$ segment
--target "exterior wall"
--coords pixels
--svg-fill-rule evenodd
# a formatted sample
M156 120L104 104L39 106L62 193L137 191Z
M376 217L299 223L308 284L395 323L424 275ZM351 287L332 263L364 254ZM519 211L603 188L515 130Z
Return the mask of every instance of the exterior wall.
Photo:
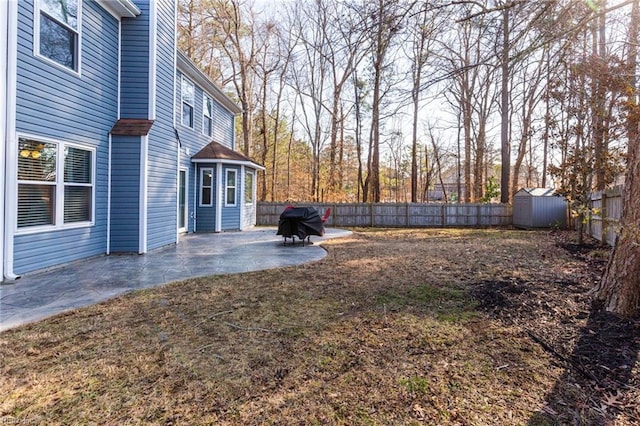
M533 197L532 202L532 206L533 218L532 222L534 227L546 228L553 227L566 228L567 207L567 203L564 197L554 196L548 196L546 197Z
M532 195L524 191L519 191L513 198L513 224L515 227L530 228L541 228L558 227L562 228L566 227L567 207L567 203L565 197L553 196L538 196Z
M241 228L240 223L240 217L241 205L243 204L243 200L241 200L241 190L240 167L223 165L222 181L222 190L223 198L221 212L221 220L222 224L221 231L238 230ZM226 206L226 186L227 170L236 170L236 202L235 206Z
M214 232L216 223L217 199L215 189L212 195L213 206L200 206L200 170L204 168L213 168L213 188L216 188L218 184L217 179L217 168L221 166L214 164L209 164L203 163L196 166L197 193L193 199L196 200L195 207L196 205L197 232Z
M234 147L234 129L235 117L212 97L213 101L213 129L212 136L203 134L203 89L197 85L195 81L187 76L184 76L195 85L194 125L192 129L182 124L182 113L181 82L184 74L178 70L175 82L176 87L175 122L179 133L182 146L189 149L191 155L193 155L212 140L233 149Z
M139 118L144 119L148 118L149 104L149 31L149 1L134 1L141 12L140 16L133 18L123 18L121 34L122 39L121 54L121 118Z
M28 230L16 231L14 238L14 272L20 274L106 252L107 213L108 133L117 118L118 21L94 2L86 1L82 2L81 65L81 75L68 71L34 55L34 7L33 0L18 1L18 19L16 132L20 135L49 138L56 141L76 143L94 149L96 162L94 188L95 194L94 225L69 229L59 229L29 234ZM17 185L14 179L6 185ZM7 160L15 162L15 157Z
M155 122L149 134L147 188L147 227L147 249L149 250L176 242L177 234L178 154L178 143L173 125L174 112L173 108L174 96L174 56L175 42L174 13L175 5L173 0L156 0L154 4L156 17L155 80Z
M188 232L215 232L217 200L214 196L214 207L200 207L199 195L200 175L200 167L214 167L214 185L218 184L216 171L220 164L199 163L198 168L191 161L191 156L195 154L212 140L231 148L234 146L234 130L235 116L215 100L213 95L209 94L213 101L213 126L212 136L203 134L203 90L194 79L184 76L194 84L195 91L194 98L194 124L192 129L182 124L182 109L181 84L184 74L178 69L175 78L175 88L176 92L174 109L175 113L175 126L179 135L180 151L180 167L188 169ZM223 215L222 230L233 229L239 229L240 209L225 209L222 205L223 213L226 210L227 216ZM236 215L235 219L229 215Z
M138 253L140 248L139 244L140 222L139 210L140 192L140 155L141 137L114 136L112 142L111 208L110 247L110 252L129 252Z

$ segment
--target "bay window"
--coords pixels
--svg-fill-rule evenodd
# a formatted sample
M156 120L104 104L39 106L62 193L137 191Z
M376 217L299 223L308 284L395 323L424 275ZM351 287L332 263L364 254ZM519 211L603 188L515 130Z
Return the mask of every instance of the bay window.
M226 188L225 195L226 193L225 204L227 206L236 206L236 198L237 174L236 170L228 169L226 172Z

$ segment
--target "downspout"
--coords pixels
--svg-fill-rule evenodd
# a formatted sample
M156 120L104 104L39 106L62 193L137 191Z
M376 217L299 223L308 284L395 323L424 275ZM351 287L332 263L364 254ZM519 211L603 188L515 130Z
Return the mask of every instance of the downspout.
M7 110L6 106L8 102L6 83L7 79L7 64L8 48L7 44L8 36L8 8L6 2L0 2L0 40L4 40L0 44L0 72L4 73L0 77L0 170L6 170L6 162L5 153L7 137L7 125L6 127ZM4 228L5 200L5 175L0 172L0 240L4 242L5 226ZM4 281L4 243L0 245L0 282Z
M3 239L4 243L3 254L3 277L13 281L20 277L13 272L14 250L14 234L17 221L17 152L16 129L17 77L17 11L18 3L13 1L3 2L1 6L6 13L5 43L2 54L4 59L6 51L6 82L4 87L5 93L0 100L5 103L6 111L2 112L5 123L3 131L4 147L4 155L0 160L4 164L5 175L1 177L4 196L2 210L4 232Z
M245 190L246 192L245 183L245 166L241 164L240 171L241 176L240 183L240 198L239 202L240 206L240 213L239 217L240 221L240 229L242 230L247 229L244 222L245 214L245 207L246 209L245 201L246 197Z
M106 255L110 254L111 216L111 190L112 170L111 166L112 160L112 136L110 132L108 138L108 164L107 195L107 204L106 245Z
M148 173L149 135L141 136L140 185L140 229L139 254L147 253L148 249ZM149 60L148 105L148 120L156 120L156 70L157 19L156 2L151 1L149 4Z
M218 163L216 166L216 215L215 225L214 232L221 232L222 224L222 213L223 191L223 170L222 163Z
M140 185L139 189L140 193L139 206L140 217L139 218L139 246L138 253L143 254L147 252L147 238L148 234L147 223L148 193L147 181L148 169L148 134L141 137L140 164Z
M179 241L179 233L180 200L180 190L181 186L180 183L181 161L181 146L177 131L176 132L177 141L176 148L176 156L177 160L176 175L176 184L177 182L176 190L177 188L176 195L176 245ZM187 184L185 181L185 192L186 192ZM184 225L188 228L188 222ZM186 200L186 193L185 197Z
M197 187L199 179L199 172L197 164L195 164L194 167L194 183L193 188L194 186L193 207L193 232L195 233L197 230L197 209L196 211L197 205L197 199L199 194L197 192Z

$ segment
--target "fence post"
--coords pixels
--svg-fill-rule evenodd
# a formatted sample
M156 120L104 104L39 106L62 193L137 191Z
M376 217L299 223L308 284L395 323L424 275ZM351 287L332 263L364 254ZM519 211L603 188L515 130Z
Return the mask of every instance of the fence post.
M601 236L600 241L602 245L607 245L607 214L608 216L607 207L607 195L606 190L601 192L601 209L600 213L601 221Z

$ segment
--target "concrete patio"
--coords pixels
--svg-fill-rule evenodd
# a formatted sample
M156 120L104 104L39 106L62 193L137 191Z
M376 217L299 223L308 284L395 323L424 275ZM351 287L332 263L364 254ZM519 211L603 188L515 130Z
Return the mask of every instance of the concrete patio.
M294 245L283 245L282 237L276 236L276 228L257 227L247 231L212 234L192 234L182 236L178 245L156 250L144 255L118 255L100 256L47 271L27 275L13 282L0 284L0 331L43 319L66 311L100 302L131 291L153 287L178 280L196 277L255 271L302 264L320 260L327 254L319 244L324 240L349 235L350 231L328 228L324 237L310 237L314 244L302 246L299 241Z

